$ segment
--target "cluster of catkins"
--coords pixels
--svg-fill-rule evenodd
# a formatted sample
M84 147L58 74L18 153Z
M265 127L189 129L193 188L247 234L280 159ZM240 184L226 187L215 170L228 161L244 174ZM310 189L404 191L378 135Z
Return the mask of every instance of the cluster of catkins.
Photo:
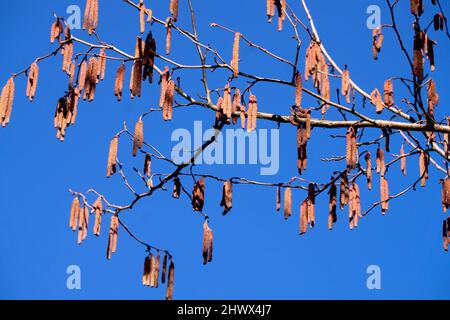
M278 23L278 31L282 31L283 25L283 23L286 18L286 0L267 0L266 4L267 12L268 22L271 23L273 18L275 15L275 8L277 9Z
M156 257L151 251L146 257L144 261L144 268L142 278L142 284L149 287L154 288L159 288L160 269L161 271L161 283L167 283L166 292L166 299L171 301L173 297L174 277L175 266L171 256L167 254L164 254L161 266L161 252L157 251ZM166 269L168 264L168 270Z

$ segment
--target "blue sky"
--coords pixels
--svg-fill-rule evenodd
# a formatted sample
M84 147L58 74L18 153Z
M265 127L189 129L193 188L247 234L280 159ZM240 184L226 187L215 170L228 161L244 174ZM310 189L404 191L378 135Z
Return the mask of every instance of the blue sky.
M442 250L441 227L443 216L440 201L440 173L431 167L427 186L392 202L386 216L376 209L363 219L356 230L348 230L347 209L339 213L339 220L333 232L327 230L327 196L317 199L317 227L301 238L298 234L298 206L306 193L294 190L294 216L286 222L275 210L275 189L262 187L234 186L234 209L222 218L220 204L221 184L207 179L205 211L210 215L215 241L215 255L212 264L203 267L201 254L202 218L193 212L187 199L172 201L169 192L160 191L125 214L121 219L140 237L151 244L168 249L173 253L176 264L175 299L449 299L450 257ZM11 124L5 129L0 129L0 222L0 299L163 299L164 289L146 289L140 283L145 249L119 230L118 253L108 262L105 257L109 219L103 219L103 236L95 239L91 234L81 246L76 246L76 236L68 227L71 198L68 189L83 191L93 187L103 193L112 203L125 204L132 198L117 175L108 181L105 176L109 142L125 121L131 126L148 107L155 107L159 98L159 86L145 84L142 98L131 101L126 93L120 105L112 94L116 62L108 62L106 80L99 85L95 102L80 104L77 124L69 128L66 143L57 142L52 124L56 102L67 87L66 79L60 70L62 57L58 56L41 62L39 84L35 101L28 104L25 95L26 78L16 79L16 96ZM367 91L382 87L384 79L401 75L408 76L408 69L391 30L385 30L385 40L379 61L373 61L371 50L371 31L366 28L366 8L373 3L381 6L382 23L391 23L384 0L347 0L343 1L308 1L318 29L326 48L340 66L348 65L353 79ZM2 1L0 5L0 21L3 48L0 52L0 83L4 84L11 73L24 69L37 57L49 53L53 47L48 40L53 11L62 16L69 5L76 4L84 8L84 1L42 1ZM288 59L293 59L295 46L288 24L280 34L265 19L265 2L253 0L209 1L194 0L200 39L218 49L227 60L231 58L232 35L208 26L212 21L239 31L255 42ZM132 54L139 28L137 11L119 1L100 1L99 36ZM276 182L286 181L296 174L295 128L284 124L280 133L280 173L275 177L259 176L259 166L198 166L195 172L212 173L222 177L243 176L252 179ZM145 138L168 155L174 144L169 137L177 127L192 130L195 120L201 120L206 128L212 123L215 114L204 109L194 107L176 111L172 122L164 124L159 114L145 119ZM326 131L315 129L309 144L310 159L305 178L321 182L327 181L334 171L342 168L342 164L323 164L320 157L343 154L344 140L330 139L330 134L344 134L343 130ZM241 43L241 71L289 80L290 69ZM261 110L287 114L294 97L293 89L270 84L258 84L254 88ZM441 98L437 113L442 118L450 99L448 94L449 42L443 33L431 33L438 43L436 58L437 70L433 75ZM408 177L401 176L398 165L391 168L388 175L392 192L399 192L418 176L418 158L410 158L408 162ZM174 32L171 59L191 64L198 64L195 48ZM409 51L412 45L409 1L400 1L397 11L399 24ZM194 96L203 93L198 70L180 74L182 87ZM366 285L368 265L380 265L382 290L368 290ZM66 269L70 264L81 267L81 290L68 290ZM379 198L378 177L374 178L374 190L369 192L361 179L362 201L364 209ZM123 139L119 148L119 156L131 165L141 167L143 159L131 159L131 144ZM212 88L224 87L228 73L217 71L210 76ZM181 1L179 24L190 29L187 1ZM168 0L159 6L151 2L154 14L161 19L168 16ZM164 48L164 30L156 25L151 28L160 48ZM300 18L305 19L298 1L289 1ZM301 70L308 39L302 32ZM168 166L155 161L153 171L167 172ZM276 124L259 121L259 128L275 128ZM315 106L317 101L305 96L304 105ZM400 138L392 138L392 149L399 148ZM425 1L427 17L433 8L430 1ZM81 31L74 31L76 36L87 40L88 35ZM398 84L397 103L404 91ZM245 79L238 79L236 85L245 86ZM442 1L447 13L450 9L447 2ZM77 53L84 48L75 46ZM332 88L341 85L335 81Z

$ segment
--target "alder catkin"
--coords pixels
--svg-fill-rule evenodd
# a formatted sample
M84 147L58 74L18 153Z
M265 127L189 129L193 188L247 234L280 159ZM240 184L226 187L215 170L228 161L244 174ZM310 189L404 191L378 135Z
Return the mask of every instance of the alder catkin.
M393 83L392 79L389 79L385 81L384 86L384 104L388 107L390 107L394 105L394 97L393 99L394 94L393 87Z
M14 97L15 90L14 77L10 77L7 83L2 90L2 92L0 100L0 121L2 125L2 127L4 127L10 122L10 118L11 116Z
M101 226L101 218L103 211L103 206L101 197L98 197L96 201L95 201L93 205L93 209L95 210L95 218L93 232L95 236L100 236Z
M276 211L279 212L281 207L281 187L277 187L276 192Z
M235 78L238 77L239 73L239 43L241 35L239 32L236 32L234 38L231 67L232 67L233 72L233 75Z
M174 80L170 79L167 84L167 88L166 88L164 104L163 111L163 117L164 121L168 121L172 120L173 111L174 95L175 85Z
M348 177L346 171L344 171L341 176L340 187L340 209L343 210L344 206L348 204L349 198L349 184Z
M450 206L450 178L448 177L446 177L442 182L442 204L443 212L446 212L447 210Z
M232 208L232 196L233 198L232 192L233 184L231 180L228 180L224 182L222 195L222 199L220 205L220 206L224 208L223 213L223 215L226 215Z
M133 137L133 157L136 157L137 153L137 150L142 148L143 144L144 135L143 130L143 122L141 117L137 122L135 126L135 131Z
M433 79L430 79L427 86L428 109L428 112L431 117L434 117L434 111L435 107L439 104L439 95L437 94L436 87L435 83Z
M160 261L161 257L159 251L158 254L156 258L155 259L154 273L154 277L153 284L154 282L154 287L157 288L159 287L159 282L158 282L160 267Z
M168 274L168 280L166 292L166 300L172 300L173 298L174 277L174 271L175 267L173 261L171 260L170 262Z
M39 73L39 68L36 62L34 62L30 67L28 73L28 78L27 82L26 95L28 98L31 103L34 99L36 91L37 84Z
M381 201L381 205L382 213L383 215L387 212L389 205L389 201L388 203L389 197L389 188L387 179L383 176L381 176L380 179L380 187Z
M241 115L242 114L241 95L241 93L239 89L237 88L234 93L233 95L232 104L232 120L233 124L236 124L238 119L237 115L236 114L238 111Z
M427 153L423 151L421 151L419 157L419 165L421 181L421 187L423 187L426 185L426 181L428 178L428 171L429 157Z
M172 15L173 20L176 22L178 18L178 14L179 2L178 0L170 0L170 7L169 5L170 12Z
M302 77L300 72L297 72L295 79L295 85L296 89L295 94L295 104L297 107L301 107L302 99L302 91L303 87L302 82Z
M367 186L370 191L372 188L372 165L371 156L370 152L367 152L365 156L366 164L366 172Z
M151 265L150 258L151 257L147 256L144 261L144 267L142 279L142 283L144 286L148 286L149 284L149 279L150 269Z
M349 71L348 70L344 70L342 74L342 80L341 89L342 95L346 97L346 102L349 103L350 103L350 90L351 88Z
M172 195L173 198L178 199L179 199L181 191L181 183L179 177L175 177L174 180L174 185Z
M173 19L169 18L168 19L166 22L166 55L170 55L171 48L172 30L172 20Z
M116 73L115 83L114 88L114 94L119 102L121 101L123 88L125 73L125 65L123 62L119 67Z
M328 225L328 229L332 231L333 224L337 222L337 216L336 212L337 204L337 188L335 183L332 183L330 187L329 194L329 208Z
M307 200L305 200L301 203L300 210L300 216L299 220L300 230L300 235L302 235L306 233L307 232L308 220L308 212L307 214L308 209Z
M145 4L141 3L139 4L140 18L140 33L143 34L145 33L145 25L146 21L145 20L146 9Z
M165 284L164 283L166 282L166 278L167 262L167 253L165 256L164 254L162 266L161 279L161 283Z
M356 168L357 164L357 157L356 152L357 154L356 145L356 135L355 130L353 127L349 127L346 134L346 159L347 167L348 169L352 169Z
M249 105L247 115L248 113L247 126L247 132L251 132L255 130L256 130L257 115L258 111L257 99L255 95L251 94L249 98Z
M229 84L227 84L224 89L224 95L222 105L222 110L223 114L226 116L227 122L231 118L232 112L231 90Z
M400 151L401 163L401 171L404 176L406 176L407 172L406 171L406 158L404 150L404 144L402 144L401 147Z
M166 107L165 102L165 96L169 79L170 76L169 71L169 67L167 66L165 66L163 72L161 76L161 81L160 83L161 89L159 105L162 108ZM166 113L168 111L163 109L163 114Z
M118 148L118 140L119 142L118 136L115 136L111 141L109 150L107 166L107 176L108 178L113 175L116 171L117 158Z
M193 191L192 200L193 211L197 211L201 212L203 209L204 204L205 186L205 181L204 177L201 177L194 185Z
M211 228L209 226L207 221L205 219L205 221L203 225L203 242L202 249L203 263L204 265L212 261L212 246L213 236Z
M448 235L449 229L448 220L446 219L444 219L443 222L442 237L443 235L443 248L447 253L448 249L449 241Z
M118 229L119 223L117 215L112 215L111 217L110 224L108 241L107 252L107 259L110 260L111 256L111 254L116 252L117 246L117 241Z
M312 229L313 228L315 224L315 186L312 182L308 186L308 194L307 203L308 209L307 207L308 223Z
M383 102L381 98L381 95L378 89L377 88L373 90L371 94L371 104L375 106L377 115L378 114L381 114L384 108L384 106Z
M378 54L381 50L384 36L383 36L381 27L378 27L373 29L372 34L373 41L372 46L373 56L374 60L377 60L378 58Z
M386 168L385 161L385 154L383 149L379 147L378 146L376 157L376 172L378 173L382 176L384 176Z
M72 231L76 231L79 217L80 206L80 202L78 198L79 197L75 197L72 203L71 208L70 221L69 225L72 230Z
M266 0L266 14L268 18L268 22L271 23L273 18L275 14L275 5L274 0Z
M130 86L129 86L131 94L131 100L135 97L141 97L141 92L143 72L143 59L144 55L143 48L143 43L141 38L137 36L135 51L134 61L131 74L130 82Z
M286 187L284 193L284 203L283 208L284 206L284 219L286 220L291 216L292 212L292 192L290 187Z

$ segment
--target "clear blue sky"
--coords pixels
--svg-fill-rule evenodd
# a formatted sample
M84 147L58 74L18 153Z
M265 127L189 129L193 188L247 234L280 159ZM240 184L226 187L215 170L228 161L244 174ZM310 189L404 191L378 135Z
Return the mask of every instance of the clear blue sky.
M188 200L172 201L169 192L159 192L150 199L140 202L132 212L126 212L123 220L141 237L151 244L170 249L176 260L175 299L333 299L450 298L450 256L442 250L441 226L443 217L440 201L440 173L431 167L428 186L392 202L386 216L375 210L362 220L357 230L349 231L346 210L339 214L339 221L332 233L327 230L327 199L324 195L317 200L317 227L301 238L298 234L298 205L305 196L304 192L294 191L294 216L286 222L275 210L275 190L271 188L235 186L234 207L227 217L222 217L219 205L222 185L207 179L206 211L210 216L215 238L215 255L213 263L203 267L201 253L202 217L193 213ZM146 108L156 105L159 98L159 86L145 84L142 98L131 102L127 94L119 105L113 95L113 75L118 64L108 61L107 79L99 85L94 103L80 103L77 124L69 129L66 143L59 143L54 136L53 115L57 100L67 87L66 79L60 71L61 56L40 63L40 77L36 100L31 105L25 98L26 79L22 77L16 80L16 96L11 124L5 129L0 129L0 298L65 299L164 299L164 289L147 289L140 284L145 249L119 230L118 253L109 261L105 259L108 219L104 219L102 237L95 238L90 234L80 248L76 244L76 236L68 227L71 198L67 188L84 191L93 186L116 204L126 204L131 196L117 175L108 181L105 176L109 141L125 121L131 126ZM382 6L382 23L390 23L385 0L347 0L343 1L309 1L320 34L328 50L340 65L348 64L353 78L367 91L382 86L384 80L395 75L408 75L408 67L390 30L385 31L385 40L379 61L373 62L371 50L371 31L366 28L366 9L371 3ZM37 57L52 51L48 40L53 11L63 16L69 4L85 5L82 0L1 1L0 21L2 44L0 55L0 83L4 85L10 73L23 69ZM246 34L250 39L289 59L293 59L294 45L287 23L282 33L277 33L275 25L266 24L264 1L194 1L201 40L219 49L227 60L231 58L232 35L209 27L209 22L217 22ZM100 0L100 19L98 32L103 39L132 54L139 29L137 12L120 1ZM196 172L212 172L223 177L237 176L279 182L296 175L295 129L285 125L280 132L280 174L275 178L259 176L259 166L234 166L198 167ZM172 123L163 123L159 115L145 119L146 139L168 153L173 145L169 136L175 128L193 129L193 120L203 120L204 127L211 125L214 115L211 111L195 108L176 111ZM320 157L342 154L344 140L330 139L329 134L344 134L343 130L332 131L314 130L309 149L311 158L305 178L321 182L328 180L334 170L342 169L342 164L320 164ZM278 62L274 62L241 43L241 71L289 80L290 70ZM441 98L437 113L441 118L450 102L448 91L449 41L443 35L432 32L438 43L436 58L437 70L433 75ZM293 101L293 89L272 85L258 85L253 88L262 110L286 114ZM417 158L408 160L408 177L402 177L397 165L388 174L392 192L399 192L418 176ZM175 32L171 58L191 64L199 63L194 49ZM409 1L401 0L397 12L408 50L412 47ZM71 291L66 288L66 267L77 264L82 270L82 289ZM379 264L382 274L382 289L371 291L366 288L366 267ZM203 91L198 71L189 71L182 78L182 85L194 96ZM374 190L369 193L361 179L362 201L365 208L378 199L378 177L375 177ZM168 16L168 1L149 1L156 16L162 18ZM141 159L129 159L131 145L123 139L119 152L128 163L141 167ZM179 24L187 28L191 27L185 0L181 0ZM211 87L224 87L227 75L218 71L211 76ZM164 48L164 30L155 25L152 29L160 48ZM302 33L303 42L300 66L303 71L303 57L308 38ZM302 19L300 1L289 1ZM153 169L166 173L167 167L155 162ZM305 96L304 106L316 106L315 101ZM275 124L259 122L259 127L274 128ZM425 1L427 15L432 8L430 1ZM82 31L75 31L76 36L88 38ZM391 146L398 146L399 138L395 136ZM450 10L447 1L442 1L448 14ZM246 80L240 79L236 84L244 86ZM404 90L398 89L397 102ZM341 84L332 82L333 88Z

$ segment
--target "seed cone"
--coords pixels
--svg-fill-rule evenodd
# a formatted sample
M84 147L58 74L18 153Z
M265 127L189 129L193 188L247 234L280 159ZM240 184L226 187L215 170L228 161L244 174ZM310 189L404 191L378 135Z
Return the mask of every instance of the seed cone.
M98 197L96 201L95 201L93 205L93 209L95 210L95 218L93 232L95 236L100 236L101 226L101 218L103 211L103 206L101 197Z
M366 176L368 189L371 190L372 188L372 167L371 156L370 152L367 152L365 156L366 164Z
M137 150L142 148L143 144L144 137L143 126L143 122L141 117L136 124L135 127L135 129L133 141L133 157L136 157L137 153Z
M79 197L75 197L72 203L71 208L70 221L69 225L72 230L72 231L76 231L79 217L80 209L80 202L78 198Z
M168 274L168 281L166 293L166 300L172 300L173 298L174 277L174 271L175 267L173 261L171 260L170 262Z
M200 213L203 209L204 204L204 200L205 184L204 177L201 177L199 181L194 184L192 200L193 211L200 211Z
M222 199L220 205L220 206L224 208L223 215L226 215L232 208L232 190L233 184L231 180L228 180L224 182L223 188Z
M116 171L117 158L118 148L118 138L116 135L112 140L110 144L108 159L107 166L107 176L108 178L113 175Z
M284 193L284 217L286 221L291 215L292 213L292 192L290 187L286 187Z
M233 70L233 75L235 78L238 77L239 73L239 42L241 35L240 33L236 32L234 38L231 66Z
M336 212L337 204L337 188L334 182L330 187L329 194L329 208L328 225L328 229L332 231L333 225L333 224L337 222L337 216Z

